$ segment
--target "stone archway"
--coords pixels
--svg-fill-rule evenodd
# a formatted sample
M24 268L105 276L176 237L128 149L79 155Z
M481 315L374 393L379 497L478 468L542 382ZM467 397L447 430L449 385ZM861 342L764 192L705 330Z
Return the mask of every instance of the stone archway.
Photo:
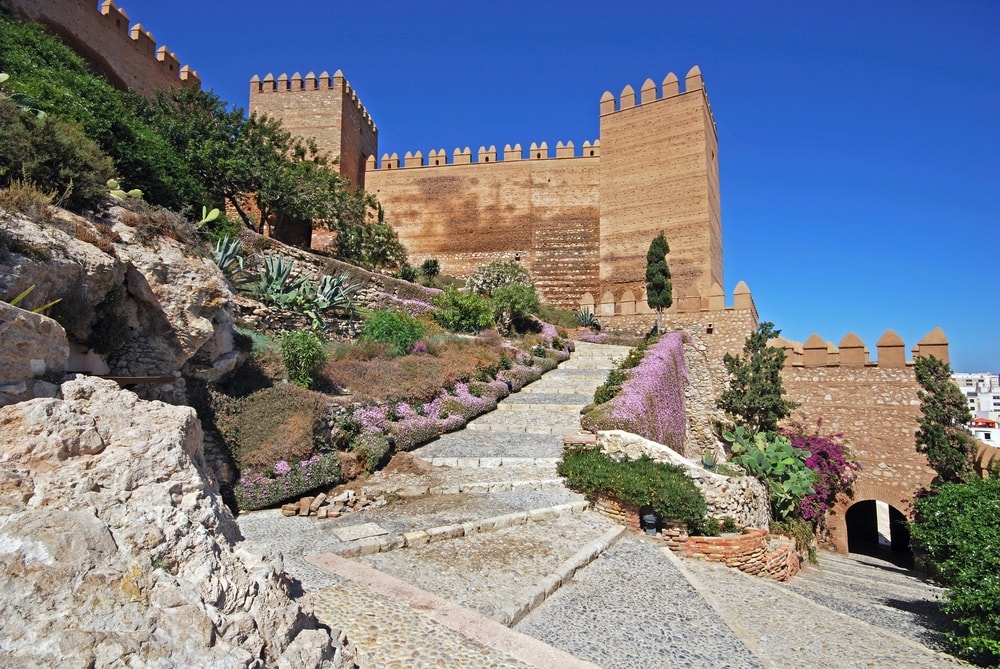
M892 486L864 483L855 483L852 497L841 496L835 506L827 512L826 520L831 542L838 553L846 554L850 550L848 513L851 508L862 502L872 502L871 510L872 514L881 513L883 529L891 545L893 522L894 518L898 529L903 522L912 518L913 491L905 490ZM853 514L857 523L863 516L865 507L861 507ZM901 531L897 531L897 547L902 540L900 537ZM894 515L889 509L896 511ZM877 523L877 517L873 520Z

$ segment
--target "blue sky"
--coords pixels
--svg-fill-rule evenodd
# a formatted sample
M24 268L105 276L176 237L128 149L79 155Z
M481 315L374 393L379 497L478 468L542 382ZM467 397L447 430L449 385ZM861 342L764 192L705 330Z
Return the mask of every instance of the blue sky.
M205 87L245 109L251 76L342 69L379 127L379 153L470 147L570 140L577 146L597 137L600 94L676 72L681 78L694 63L700 65L718 126L723 218L725 288L728 295L740 279L750 286L762 319L772 321L790 339L803 341L814 332L835 343L852 330L871 348L886 329L897 331L909 348L933 328L942 326L951 343L952 368L961 371L1000 371L1000 2L989 0L860 2L603 2L355 1L310 0L219 2L120 0L118 4L200 74Z

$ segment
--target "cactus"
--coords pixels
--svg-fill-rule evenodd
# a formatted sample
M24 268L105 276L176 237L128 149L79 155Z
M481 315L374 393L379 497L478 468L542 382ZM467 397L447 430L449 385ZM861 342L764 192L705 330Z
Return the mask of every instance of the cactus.
M210 211L207 210L207 207L203 206L201 220L196 225L196 227L200 228L209 223L218 219L220 215L220 211L218 208L214 208Z

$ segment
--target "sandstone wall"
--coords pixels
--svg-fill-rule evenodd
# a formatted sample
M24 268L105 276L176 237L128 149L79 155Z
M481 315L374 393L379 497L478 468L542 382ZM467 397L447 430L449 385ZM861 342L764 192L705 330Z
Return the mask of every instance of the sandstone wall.
M845 513L857 501L878 500L889 503L907 517L911 517L913 495L929 485L936 474L928 465L926 457L916 451L914 437L921 404L917 394L921 389L910 362L905 361L905 343L892 331L888 329L877 342L877 361L868 361L868 347L854 334L849 332L836 346L814 334L803 344L782 339L776 342L786 348L787 360L781 377L789 399L800 404L792 417L809 430L821 419L823 433L843 433L853 455L861 466L851 498L842 498L826 517L832 541L838 550L846 553L848 546ZM939 327L927 334L912 350L914 358L932 355L948 361L948 341Z
M149 96L159 89L183 85L200 89L199 75L187 66L181 66L176 55L165 46L157 47L152 35L139 23L130 26L130 19L123 9L117 8L111 0L104 0L98 9L94 0L3 0L4 4L26 18L43 23L96 66L117 86Z
M626 289L637 293L643 289L647 250L651 241L662 229L671 248L667 258L677 296L694 287L705 291L723 282L721 227L716 132L700 72L696 66L687 75L684 94L679 92L679 80L671 73L663 82L661 96L651 79L643 85L638 101L630 85L624 89L615 108L615 98L607 92L601 102L601 224L601 292L610 291L617 301Z
M597 286L599 255L598 220L598 157L589 157L517 160L510 153L504 161L374 170L367 173L367 190L375 194L385 209L387 221L395 227L414 264L431 257L438 258L443 273L466 276L479 266L495 260L518 260L530 270L540 293L546 301L572 308L578 302L580 287Z
M280 118L285 129L297 136L315 139L320 150L331 158L339 160L339 173L356 186L365 188L365 172L367 159L377 153L377 130L369 114L339 69L332 77L325 71L317 77L311 71L303 78L298 72L292 75L282 74L276 79L270 73L262 80L256 75L251 79L249 104L250 112Z

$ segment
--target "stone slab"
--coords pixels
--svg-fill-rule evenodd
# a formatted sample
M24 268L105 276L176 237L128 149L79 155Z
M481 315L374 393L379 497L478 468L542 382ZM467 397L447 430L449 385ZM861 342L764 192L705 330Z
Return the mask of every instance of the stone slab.
M362 523L362 524L347 526L334 529L333 532L341 541L353 541L380 536L387 535L389 531L375 523Z

